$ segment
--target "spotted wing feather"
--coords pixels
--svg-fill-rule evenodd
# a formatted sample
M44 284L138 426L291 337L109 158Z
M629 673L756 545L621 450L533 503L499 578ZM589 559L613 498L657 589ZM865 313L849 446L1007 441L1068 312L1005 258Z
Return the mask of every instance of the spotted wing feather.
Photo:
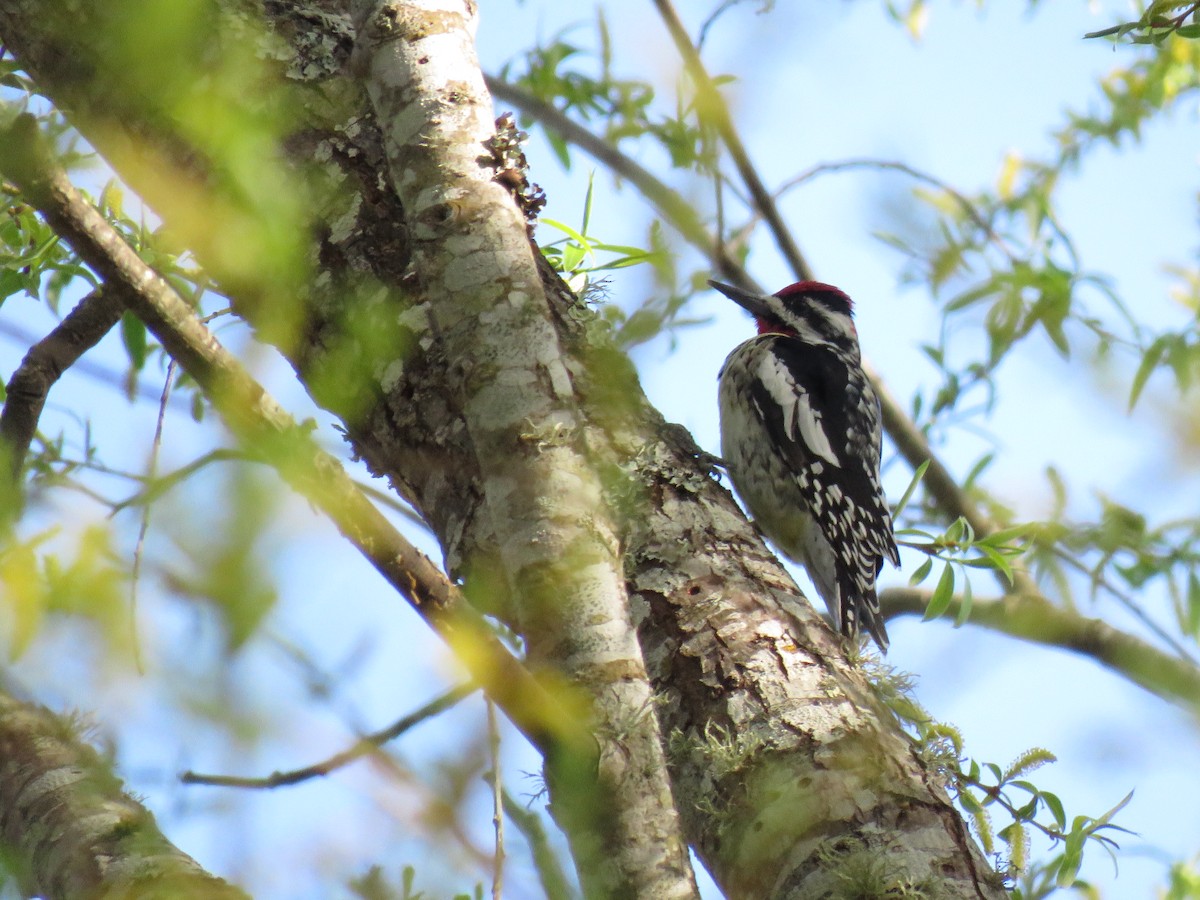
M774 335L768 352L762 353L752 392L753 407L759 411L773 447L778 448L794 477L802 499L834 554L834 585L824 585L823 593L834 587L838 596L825 598L843 634L855 635L861 623L884 649L887 645L886 633L880 613L875 583L885 558L899 565L890 514L880 484L879 468L881 440L877 416L854 419L864 407L864 400L877 410L878 400L858 365L847 364L834 349L809 345L784 335Z

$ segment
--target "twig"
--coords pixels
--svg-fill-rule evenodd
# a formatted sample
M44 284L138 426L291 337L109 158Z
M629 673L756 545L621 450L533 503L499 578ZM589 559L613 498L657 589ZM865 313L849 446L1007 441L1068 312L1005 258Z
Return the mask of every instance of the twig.
M944 192L955 200L966 215L1010 261L1016 262L1015 255L971 200L951 185L927 173L899 161L868 158L856 158L816 165L787 181L777 189L776 199L797 186L824 174L864 168L899 172Z
M197 459L161 477L152 474L144 479L144 489L112 505L110 517L132 506L148 506L155 500L198 471L215 462L232 461L263 463L264 461L245 452L226 448L220 448L204 454Z
M575 714L513 655L438 568L403 537L355 485L337 459L320 449L312 439L245 370L196 317L193 309L127 245L119 233L84 199L50 158L33 117L22 113L0 135L0 169L19 185L24 195L139 318L206 393L233 434L276 468L283 479L333 521L339 530L442 638L456 648L460 660L516 725L543 754L554 754L585 767L596 752L594 740Z
M124 307L118 298L101 287L86 295L50 333L31 347L7 385L7 396L0 414L0 442L8 455L9 475L14 484L18 483L50 389L67 369L71 367L85 352L95 346L119 321Z
M530 849L539 879L547 900L574 900L576 895L562 865L559 857L548 838L540 816L517 802L507 791L503 791L503 808L508 818L521 833Z
M130 626L135 665L139 674L144 674L144 670L137 630L138 589L145 541L149 529L151 505L147 502L143 507L139 525L139 530L134 549L131 571L130 600ZM161 450L165 419L172 383L177 366L176 360L172 358L168 364L165 376L148 465L146 477L151 483L155 478L159 455Z
M506 854L505 849L503 796L503 786L500 756L500 736L494 705L489 699L486 704L488 744L492 767L489 780L492 789L494 842L492 893L493 900L501 900L503 893L503 866Z
M324 776L357 760L376 752L385 744L397 738L415 726L450 708L480 688L476 683L465 683L450 690L385 728L362 737L352 746L319 762L298 769L274 773L265 777L251 777L201 774L190 771L179 774L180 782L187 784L233 787L248 789L270 789L297 784L310 779Z
M1103 573L1095 571L1079 560L1060 548L1056 547L1052 551L1059 560L1082 574L1087 575L1095 587L1102 588L1132 615L1161 640L1169 646L1183 659L1195 666L1197 661L1187 648L1150 617L1131 597L1113 585Z
M1114 628L1101 620L1086 618L1050 602L1039 594L1012 593L998 599L973 599L968 622L1032 642L1071 650L1090 657L1146 689L1196 712L1200 712L1200 670L1186 662L1164 653L1141 639ZM913 588L889 588L880 592L881 607L885 618L923 614L932 595L930 591ZM945 614L945 618L955 618L961 601L955 596Z

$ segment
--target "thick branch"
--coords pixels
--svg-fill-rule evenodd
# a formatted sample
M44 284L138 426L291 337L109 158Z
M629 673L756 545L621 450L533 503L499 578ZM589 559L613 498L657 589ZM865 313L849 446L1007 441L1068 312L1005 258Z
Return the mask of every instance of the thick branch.
M59 900L105 897L169 898L215 900L244 898L248 895L208 873L164 837L150 812L122 790L108 763L78 736L76 727L41 707L21 703L0 692L0 837L4 847L6 868L12 864L24 896L38 895Z
M1085 655L1152 692L1195 711L1200 711L1200 672L1191 664L1162 652L1151 645L1100 620L1088 618L1051 603L1039 594L1022 594L1014 592L1000 598L987 600L974 599L971 605L969 624L983 626L1027 641L1060 648ZM931 592L914 588L889 588L880 593L881 606L885 617L923 614L931 598ZM944 615L953 619L960 607L960 600L955 596Z

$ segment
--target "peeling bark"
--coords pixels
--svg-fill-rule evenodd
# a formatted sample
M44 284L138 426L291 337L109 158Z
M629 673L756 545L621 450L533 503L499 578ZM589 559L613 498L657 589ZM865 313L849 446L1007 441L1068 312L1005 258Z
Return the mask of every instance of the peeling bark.
M533 658L565 660L567 670L594 687L594 709L614 730L600 735L611 775L647 751L641 727L658 715L684 834L730 897L814 897L854 878L875 885L879 894L906 885L948 897L1001 897L1004 892L941 787L829 631L698 458L694 444L649 407L626 360L606 343L602 328L529 253L515 209L492 244L455 236L460 223L504 206L482 183L460 195L440 186L445 173L426 169L402 138L430 127L428 110L459 113L458 99L410 94L378 47L352 54L354 31L341 2L265 2L261 9L274 34L273 49L308 116L282 147L293 163L322 172L312 224L314 272L298 342L283 347L315 398L342 416L356 451L421 511L443 544L447 566L474 599L524 628ZM67 0L8 0L0 10L0 36L22 64L169 223L174 220L169 182L121 165L130 144L167 161L175 177L213 190L201 156L163 124L138 115L135 103L115 111L89 38L91 11L74 10L70 30L55 30L50 10L75 9ZM619 642L600 652L559 628L558 585L572 584L569 611L599 609L619 641L622 622L614 604L626 595L655 698L630 705L641 675L637 649ZM430 64L458 35L465 2L430 44ZM243 316L263 327L255 291L227 285ZM444 72L479 106L478 71ZM635 867L673 866L683 847L659 848ZM385 351L367 349L356 320L387 336ZM476 153L484 136L478 110L468 133ZM397 29L415 4L398 4ZM624 587L613 577L618 560L624 565ZM495 278L497 255L511 271ZM392 26L364 10L375 28Z

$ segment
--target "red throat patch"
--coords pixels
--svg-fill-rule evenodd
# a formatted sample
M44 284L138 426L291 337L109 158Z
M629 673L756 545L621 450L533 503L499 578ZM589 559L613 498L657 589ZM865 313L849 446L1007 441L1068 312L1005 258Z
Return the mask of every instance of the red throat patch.
M755 321L757 326L758 334L762 335L767 334L779 334L789 336L798 336L795 330L783 327L764 318L757 317Z

